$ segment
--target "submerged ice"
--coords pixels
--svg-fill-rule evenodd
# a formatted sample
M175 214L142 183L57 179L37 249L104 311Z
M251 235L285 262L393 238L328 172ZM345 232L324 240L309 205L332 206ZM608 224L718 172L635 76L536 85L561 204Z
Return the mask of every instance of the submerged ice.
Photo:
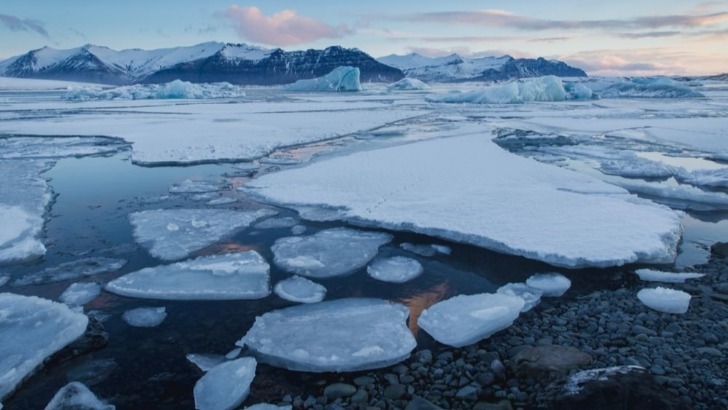
M125 311L122 316L123 320L131 326L138 327L155 327L161 324L167 316L166 309L165 307L141 307Z
M96 283L90 282L84 282L82 283L75 283L71 285L60 295L59 300L64 303L70 306L82 306L94 299L101 293L101 286Z
M52 267L47 268L41 271L27 274L18 279L13 282L13 286L22 286L34 284L43 284L52 283L81 278L119 270L128 262L124 259L103 257L89 257L62 263Z

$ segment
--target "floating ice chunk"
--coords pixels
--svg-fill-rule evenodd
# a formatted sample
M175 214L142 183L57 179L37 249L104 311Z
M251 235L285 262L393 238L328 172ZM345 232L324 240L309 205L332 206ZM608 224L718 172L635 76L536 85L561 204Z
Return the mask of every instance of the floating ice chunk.
M384 367L397 363L407 358L417 344L406 324L409 311L402 305L376 299L349 298L295 306L267 313L257 318L253 326L238 343L251 349L262 362L296 371L322 372L337 371L337 372L366 370Z
M675 184L629 179L615 177L606 180L609 182L622 187L634 193L639 193L654 199L657 202L664 203L674 208L680 209L702 211L721 211L728 210L728 194L720 192L709 192L690 185Z
M156 308L152 307L142 307L125 311L122 317L129 325L136 327L155 327L159 325L163 322L167 315L165 306Z
M269 296L269 264L255 250L246 252L232 253L200 257L195 259L156 267L147 268L127 274L108 283L105 289L119 295L142 298L176 300L235 300L258 299Z
M123 86L110 89L100 89L96 87L82 87L70 86L63 98L67 100L78 100L82 101L95 100L135 100L158 99L201 99L244 97L245 93L241 87L226 83L194 83L178 80L162 84L140 84L128 86Z
M257 363L254 358L245 357L222 363L209 370L202 378L198 380L194 387L195 408L201 410L224 410L236 408L246 399L249 393L251 384L254 378Z
M254 405L246 407L245 406L245 410L291 410L293 406L289 405L284 405L280 406L272 404L266 403L259 403Z
M429 244L431 245L418 244L414 244L405 242L399 245L404 250L420 255L420 256L431 257L435 256L438 253L449 255L451 253L451 249L448 247L443 245Z
M684 283L686 279L699 278L705 276L705 274L685 272L667 272L650 269L639 269L635 271L641 280L646 281L673 283Z
M661 312L679 314L683 314L687 312L691 297L687 292L660 287L652 289L643 289L638 292L637 296L640 301L648 307Z
M430 89L429 85L428 85L420 80L412 78L404 78L387 86L387 90L391 91L396 90L426 90Z
M305 226L301 225L296 225L292 227L291 228L291 233L294 235L300 235L306 232L307 228Z
M45 269L39 272L28 274L14 281L12 286L23 286L33 284L44 284L76 279L119 270L128 262L124 259L100 257L90 257L63 263L56 266Z
M290 228L294 226L298 223L297 219L290 217L283 217L281 218L272 218L266 219L258 223L253 227L256 229L271 229L286 228Z
M541 290L543 297L561 297L571 286L571 281L560 273L543 273L541 274L536 274L530 277L526 280L526 284L531 287Z
M208 201L206 205L224 205L233 203L237 202L237 198L227 197L221 197L219 198L213 199Z
M361 91L360 78L360 71L358 67L352 67L345 66L338 67L325 76L312 79L308 79L300 80L292 84L287 85L283 88L290 91L315 92L328 92L351 91Z
M115 406L105 403L96 397L90 389L80 382L71 382L59 390L45 408L47 410L114 410Z
M241 353L243 348L237 347L229 351L225 356L226 359L229 360L236 359Z
M8 283L10 279L10 276L6 275L0 275L0 287L1 287Z
M553 76L542 77L515 81L502 84L492 85L480 88L472 91L461 93L452 93L436 96L431 96L426 99L433 102L454 103L499 104L511 104L541 101L564 101L569 97L560 78Z
M524 283L509 283L499 288L495 291L499 294L503 294L522 298L524 301L524 305L521 310L521 312L527 312L540 303L541 296L543 295L543 291L539 289L530 286Z
M379 247L389 242L392 238L389 234L359 231L346 228L334 228L321 231L313 235L305 237L289 237L278 239L272 247L274 255L274 263L283 269L301 275L316 278L324 278L348 274L364 266L377 254Z
M510 326L519 315L524 303L523 298L502 294L478 294L474 295L460 295L437 303L424 310L421 314L417 322L419 326L439 342L455 347L461 347L472 344L489 337L493 334Z
M222 363L226 360L224 356L220 355L206 354L187 354L186 356L187 360L194 364L201 370L205 372Z
M64 303L70 306L82 306L94 299L101 293L101 286L93 282L86 282L82 283L76 283L72 284L60 295L59 300Z
M375 259L367 268L367 273L373 278L382 281L396 283L403 283L418 277L423 271L423 267L417 260L400 256L394 256L396 257Z
M626 366L618 366L606 368L590 369L577 372L570 376L564 385L564 391L573 395L578 393L583 389L582 385L588 382L598 380L606 380L618 374L626 374L633 371L645 371L644 367L632 365Z
M595 97L592 89L580 83L572 83L568 82L563 84L569 100L589 100Z
M684 169L676 175L676 178L682 182L693 185L720 188L728 188L728 167L724 168L709 170L701 170L685 171Z
M150 254L164 260L173 260L187 257L191 253L213 244L221 239L249 226L257 220L264 217L275 215L275 211L264 209L253 211L212 210L200 209L175 209L165 210L161 209L137 212L130 214L129 219L133 226L135 239L149 250Z
M701 98L705 96L701 93L693 90L690 87L678 84L676 81L663 77L658 78L635 78L629 81L620 82L612 85L601 91L600 98Z
M169 193L203 193L218 192L226 187L227 183L223 181L215 180L187 179L179 183L173 184L169 189Z
M322 301L326 294L326 289L324 286L297 275L281 281L276 284L273 291L281 298L292 302L305 303L316 303Z
M432 244L431 247L441 254L450 255L452 251L450 247L443 245Z
M24 296L8 293L0 293L0 328L3 335L0 339L0 400L6 397L47 358L84 334L89 319L81 313L74 312L66 305L35 297Z

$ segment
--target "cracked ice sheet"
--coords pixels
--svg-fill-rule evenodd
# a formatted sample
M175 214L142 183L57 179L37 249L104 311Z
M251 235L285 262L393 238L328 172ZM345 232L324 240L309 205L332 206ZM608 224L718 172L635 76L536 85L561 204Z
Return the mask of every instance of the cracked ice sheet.
M99 105L51 104L46 105L67 110L84 110L71 115L43 117L14 119L0 122L0 134L99 136L119 137L133 144L132 160L141 164L186 163L208 162L219 160L251 160L268 154L277 148L319 141L371 129L419 115L419 111L403 107L394 109L388 102L359 104L348 104L285 102L270 102L265 105L226 102L159 106L141 102L127 101L116 106L117 110L109 110L114 104Z
M490 129L471 125L443 134L443 138L358 153L321 161L304 167L266 175L250 182L246 187L247 191L273 202L289 206L320 205L342 209L340 218L392 229L417 232L542 261L562 267L615 266L633 262L672 262L682 230L679 215L670 209L630 195L627 191L585 175L517 156L500 148L489 139Z

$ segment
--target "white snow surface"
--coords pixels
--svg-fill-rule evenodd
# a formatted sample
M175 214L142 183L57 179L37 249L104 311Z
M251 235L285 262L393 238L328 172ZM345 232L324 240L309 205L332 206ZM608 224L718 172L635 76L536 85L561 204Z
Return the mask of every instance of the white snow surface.
M85 410L114 410L115 406L103 402L86 386L79 382L71 382L59 390L45 408L45 410L68 410L72 409Z
M406 323L409 312L405 306L380 299L348 298L318 303L299 305L267 313L256 318L254 325L237 344L250 348L261 362L295 371L318 372L343 372L365 370L386 367L406 359L417 344Z
M244 97L246 95L242 87L226 83L192 83L185 81L175 80L171 82L160 84L138 84L113 88L85 87L70 86L62 97L66 100L77 101L102 100L138 100L161 99L204 99Z
M59 300L64 303L70 306L82 306L94 299L101 293L101 287L99 284L92 282L81 282L72 284L60 295Z
M527 312L540 303L540 300L543 295L543 290L530 286L525 283L509 283L497 289L496 293L518 297L524 300L524 304L520 312Z
M292 84L288 84L284 88L289 91L302 92L324 92L361 91L360 76L360 71L358 67L341 66L336 68L329 73L321 77L310 79L299 80Z
M668 272L650 269L639 269L635 271L641 280L646 281L673 283L684 283L688 279L699 278L705 276L704 274L689 272Z
M418 277L423 271L422 265L415 259L399 256L385 258L376 258L367 268L367 273L373 278L384 282L403 283Z
M106 290L120 295L140 298L174 300L240 300L259 299L269 295L269 264L256 251L248 251L207 256L162 266L145 268L122 276L106 284Z
M197 209L160 209L136 212L129 215L129 219L134 229L134 236L136 241L148 249L151 255L167 261L185 258L193 252L208 246L247 227L259 219L277 214L274 210L264 209L253 211L244 211Z
M138 327L155 327L161 324L167 316L166 309L165 307L141 307L125 311L122 316L123 320L131 326Z
M5 91L40 91L65 90L69 87L104 87L100 84L53 80L31 79L8 77L4 77L0 76L0 90Z
M88 321L88 317L72 310L66 305L31 296L25 296L9 293L0 293L0 332L3 336L0 340L0 400L6 397L18 387L22 381L32 373L47 358L84 334Z
M274 255L274 263L282 269L296 274L313 278L325 278L346 275L364 266L377 254L379 247L390 242L392 236L384 233L360 231L347 228L334 228L321 231L313 235L287 237L278 239L271 248Z
M638 299L649 308L665 313L680 314L686 313L689 307L691 295L683 291L660 287L655 288L641 289L637 294Z
M567 92L561 79L555 76L546 76L536 78L512 81L505 83L486 86L475 90L461 93L451 93L430 96L426 99L431 102L454 103L499 104L516 104L530 102L543 102L564 101L568 99L587 99L592 97L584 94L583 90L579 89L573 94Z
M565 267L616 266L634 262L673 262L682 230L679 215L670 209L639 199L622 189L585 175L517 156L502 149L488 139L482 126L464 126L442 133L443 138L351 154L314 163L304 167L265 175L246 184L246 190L269 201L293 207L327 206L335 208L339 219L358 221L391 229L417 232L530 258Z
M255 376L257 364L255 358L244 357L235 360L222 363L209 370L203 377L198 380L194 387L195 408L201 410L225 410L237 408L248 396L251 384Z
M524 305L524 298L502 294L477 294L475 295L461 295L436 303L423 311L418 320L418 326L439 342L454 347L463 347L487 338L499 331L509 327L519 315Z
M533 275L526 280L526 284L531 287L542 291L542 297L561 297L571 286L571 281L562 274L553 272L555 273L542 273Z
M220 355L206 354L198 354L192 353L186 355L187 360L196 365L201 371L206 372L218 365L222 363L226 360L224 356Z
M292 302L303 303L317 303L322 301L325 297L327 290L324 286L297 275L281 281L276 284L273 291L281 298Z

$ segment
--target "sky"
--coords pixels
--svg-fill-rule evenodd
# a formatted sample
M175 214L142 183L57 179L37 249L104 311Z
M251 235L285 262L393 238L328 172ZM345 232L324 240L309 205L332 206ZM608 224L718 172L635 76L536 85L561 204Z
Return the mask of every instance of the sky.
M515 57L542 57L561 60L586 70L590 75L698 75L728 72L728 1L650 0L483 1L469 0L377 0L355 1L277 0L246 2L209 0L0 0L0 60L46 46L63 49L92 44L118 49L135 48L149 49L192 45L209 41L244 43L288 50L319 48L335 45L359 48L375 57L416 52L430 57L456 53L471 57L509 54Z

